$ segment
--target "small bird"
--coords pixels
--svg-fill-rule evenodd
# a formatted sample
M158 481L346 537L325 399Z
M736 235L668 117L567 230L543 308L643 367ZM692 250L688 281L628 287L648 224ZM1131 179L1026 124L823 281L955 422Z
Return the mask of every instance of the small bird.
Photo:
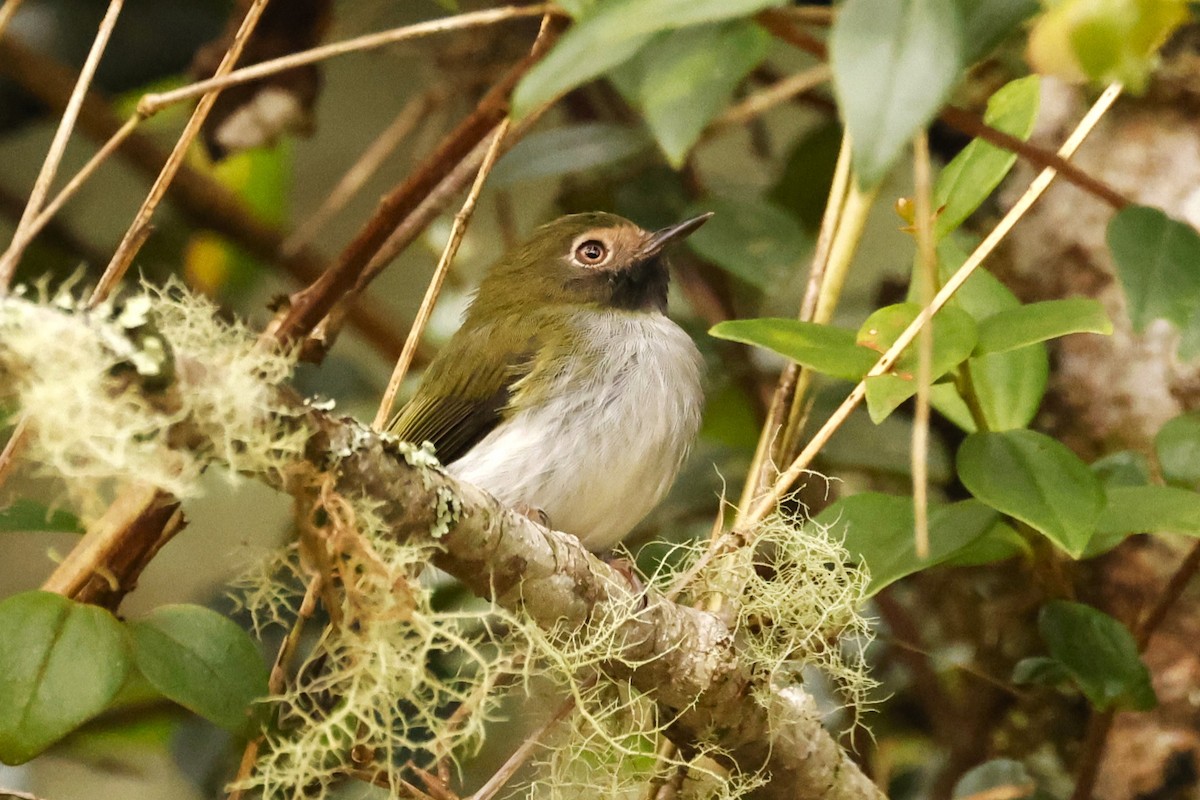
M609 551L646 516L670 488L698 430L702 410L701 357L691 338L666 316L668 273L663 252L668 244L682 240L709 219L711 212L651 233L618 215L596 212L565 216L545 225L496 263L483 279L459 329L429 365L413 399L396 415L388 430L409 442L430 441L451 475L486 490L502 502L578 538L592 552Z

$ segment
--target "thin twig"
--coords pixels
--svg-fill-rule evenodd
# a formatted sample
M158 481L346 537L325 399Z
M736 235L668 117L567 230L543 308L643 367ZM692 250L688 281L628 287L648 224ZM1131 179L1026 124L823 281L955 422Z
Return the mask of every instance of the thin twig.
M522 743L481 788L472 795L469 800L490 800L512 777L520 766L528 759L543 736L553 727L565 718L577 705L573 694L563 702L552 716L534 731L529 734Z
M9 23L24 0L5 0L3 6L0 6L0 34L1 36Z
M770 484L775 476L771 473L777 463L773 455L784 450L780 437L786 434L793 399L796 395L800 367L790 362L782 371L771 402L767 422L762 429L739 503L735 527L739 527L744 521L743 515L752 507L763 487ZM848 137L843 136L825 209L823 213L804 295L798 316L801 321L812 321L829 259L834 238L839 227L850 181L850 147Z
M5 484L16 464L27 442L28 417L23 414L18 420L11 433L3 449L0 453L0 488Z
M266 334L281 342L294 341L312 332L329 312L351 292L361 292L367 281L362 277L372 261L401 225L420 208L426 199L453 170L461 163L507 114L510 93L522 76L549 48L555 38L556 28L544 24L529 54L515 65L481 98L476 107L454 130L449 133L413 174L382 198L376 211L342 252L336 263L305 289L291 296L287 309L269 325Z
M87 92L121 10L124 0L110 0L55 133L7 252L0 259L0 295L7 291L23 253L36 232L30 230L30 224L42 208L63 156Z
M1058 173L1052 168L1045 168L1034 180L1026 191L939 292L877 362L815 435L749 515L748 520L752 523L765 519L787 493L815 456L863 399L867 379L887 372L930 319L954 294L1044 192ZM1070 158L1120 94L1122 85L1113 83L1105 90L1059 150L1060 157Z
M139 102L139 109L145 114L152 114L168 106L205 93L252 81L341 55L369 50L391 44L444 32L484 26L514 19L564 13L551 4L540 4L529 6L512 6L467 13L373 33L264 61L227 73L219 72L211 78L193 83L170 91L145 95Z
M297 616L278 650L269 675L268 688L268 695L280 695L285 687L288 668L298 648L305 624L315 612L317 599L322 585L321 574L314 574L307 585L303 598L297 612ZM241 758L238 771L233 781L227 800L241 800L243 792L241 787L250 777L264 738L261 734L250 739L247 743Z
M433 92L425 92L411 99L402 108L391 123L374 139L328 194L317 210L305 221L297 226L292 234L281 246L281 251L285 256L295 254L312 242L316 235L346 204L376 172L394 151L426 116L433 104Z
M1113 187L1086 172L1078 166L1056 154L992 127L976 114L948 104L939 114L939 119L954 128L1016 154L1038 168L1054 168L1066 180L1105 202L1118 211L1133 202Z
M915 552L918 558L925 559L929 554L928 497L928 446L930 415L930 394L932 379L933 334L931 324L921 327L918 339L917 393L911 441L911 465L914 511ZM927 133L922 129L914 139L915 227L918 253L914 276L919 286L919 301L922 306L930 305L936 290L938 272L937 259L933 235L932 173Z
M147 228L151 219L218 96L219 89L203 94L160 173L100 279L89 301L94 304L106 298L121 280L140 248L136 233ZM226 75L233 69L269 0L252 0L239 29L216 71L217 76Z
M373 423L374 428L381 429L390 417L396 394L411 364L412 359L435 305L451 263L456 255L486 180L497 160L501 145L510 126L510 118L506 117L497 127L470 191L459 212L455 217L449 239L443 251L411 328L403 350L397 362Z
M832 73L828 65L822 63L786 77L772 85L753 93L723 113L710 123L705 132L705 137L734 126L741 125L760 116L767 111L830 80Z

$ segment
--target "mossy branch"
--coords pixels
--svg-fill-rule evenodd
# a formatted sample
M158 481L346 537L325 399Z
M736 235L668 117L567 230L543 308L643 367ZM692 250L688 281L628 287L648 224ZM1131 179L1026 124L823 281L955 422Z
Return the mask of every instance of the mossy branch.
M551 630L576 630L612 618L603 672L653 698L669 723L665 733L685 751L714 744L726 754L724 766L742 773L766 772L771 780L756 795L769 798L882 798L881 794L823 727L815 700L797 686L780 686L744 652L740 638L718 616L670 601L652 587L640 596L624 577L585 549L574 536L542 528L471 485L461 483L415 455L411 446L305 403L281 383L280 355L258 350L249 331L228 329L172 298L154 295L175 317L169 329L143 312L146 296L135 298L137 311L104 308L85 312L13 298L0 302L0 384L22 401L27 386L58 383L62 393L118 407L130 418L144 414L138 451L115 450L116 462L128 466L130 478L154 484L145 447L162 449L164 484L212 463L222 464L283 491L296 494L332 480L335 493L364 500L385 529L402 541L438 540L434 563L482 596ZM48 369L80 370L78 363L59 364L72 352L76 361L122 366L98 393L93 385L63 386L70 379ZM82 438L103 433L92 420L77 418L73 427ZM36 459L42 436L37 427L60 417L42 420L29 408L34 433L31 449ZM61 430L44 434L61 456L70 456ZM100 564L112 580L123 580L109 565Z

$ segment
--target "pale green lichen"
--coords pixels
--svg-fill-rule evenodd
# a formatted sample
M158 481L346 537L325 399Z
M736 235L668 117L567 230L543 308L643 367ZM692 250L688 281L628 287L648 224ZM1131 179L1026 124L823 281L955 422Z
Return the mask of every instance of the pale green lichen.
M122 486L135 483L156 487L181 498L199 494L199 476L210 463L223 463L233 473L279 471L302 453L306 435L294 425L279 424L291 412L276 401L275 387L289 378L295 361L291 354L259 343L255 334L243 325L222 319L214 305L171 284L164 288L144 286L139 293L88 310L65 289L50 297L43 286L39 302L12 296L0 302L0 357L9 382L2 390L13 397L30 430L28 456L45 471L64 480L69 496L85 521L93 520ZM184 421L204 439L181 449L172 439L174 427ZM145 381L145 387L128 387L129 369ZM177 391L155 396L173 377ZM186 360L204 370L175 368Z

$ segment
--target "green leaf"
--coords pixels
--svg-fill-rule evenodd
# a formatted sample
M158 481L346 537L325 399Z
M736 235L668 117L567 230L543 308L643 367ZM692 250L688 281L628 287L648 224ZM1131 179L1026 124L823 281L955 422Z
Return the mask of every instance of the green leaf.
M804 133L791 148L781 174L768 195L770 200L799 219L805 230L814 233L818 230L830 192L842 137L842 128L836 120L830 120Z
M512 102L513 116L519 119L538 106L628 61L659 32L748 16L764 8L781 4L781 0L599 0L583 10L577 20L545 57L531 68L514 90Z
M1150 484L1150 470L1147 458L1140 452L1126 450L1114 452L1091 463L1090 467L1105 487L1130 486L1142 486Z
M102 608L76 603L52 592L31 591L10 597L0 603L0 762L17 765L32 758L103 710L125 682L129 669L126 638L119 622Z
M976 327L973 317L960 309L948 306L932 318L933 343L931 365L931 379L936 380L966 359L976 345ZM905 400L917 392L916 376L918 369L918 340L914 340L895 363L890 373L866 378L866 398L871 418L877 422L885 418ZM915 303L902 303L881 308L869 316L858 332L857 343L883 354L920 313L922 307Z
M1031 546L1012 526L999 519L985 534L949 558L945 563L951 566L976 566L1003 561L1020 556L1029 557L1033 555Z
M1143 486L1118 486L1108 488L1106 492L1106 504L1097 524L1097 534L1176 533L1200 538L1200 494L1181 488L1154 485Z
M765 290L772 289L794 271L810 250L810 239L790 215L767 201L759 198L736 198L712 196L690 209L690 213L714 212L714 217L688 238L687 243L697 254L750 285Z
M1013 667L1012 679L1013 683L1020 685L1036 684L1050 686L1055 686L1070 679L1070 675L1063 664L1055 659L1043 656L1035 656L1022 659Z
M854 333L829 326L783 318L761 318L746 320L732 320L719 323L708 332L718 338L750 344L771 350L815 371L858 382L879 358L872 350L854 344Z
M926 125L940 109L961 74L962 54L959 8L955 0L847 0L841 7L830 36L830 59L833 70L835 94L852 141L854 163L860 183L870 186L880 182L917 132Z
M1092 607L1078 603L1056 600L1046 604L1039 613L1038 628L1052 658L1061 663L1073 681L1097 710L1119 709L1150 710L1157 702L1148 671L1139 656L1134 638L1120 622Z
M1101 303L1095 300L1079 298L1031 303L992 315L980 324L977 343L974 354L1002 353L1069 334L1082 333L1112 334L1112 324Z
M727 105L740 82L766 56L772 37L763 29L747 19L722 24L698 26L663 34L612 75L615 84L640 111L671 166L681 167L706 126Z
M1025 430L971 434L961 445L957 457L959 477L970 492L988 505L1033 527L1075 558L1083 554L1104 504L1104 493L1098 479L1078 457L1058 441L1037 432Z
M979 139L974 139L940 171L934 190L934 208L938 210L934 225L935 237L940 240L955 229L982 204L1008 173L1016 160L1016 154ZM990 126L1024 141L1030 136L1038 112L1040 79L1034 75L1015 80L1002 87L989 99L983 120ZM989 3L981 3L979 7L988 7Z
M492 186L503 188L529 181L566 176L620 163L648 149L652 143L641 129L607 123L583 123L564 126L534 133L524 138L498 162L490 178Z
M943 506L931 506L929 523L930 553L928 559L920 559L915 553L913 504L911 498L868 492L843 498L819 514L813 522L845 536L844 544L848 551L867 567L870 577L867 593L872 594L906 576L944 562L985 534L999 520L996 512L981 503L970 500Z
M1173 418L1163 425L1155 438L1155 448L1159 465L1164 479L1170 484L1190 488L1200 488L1200 413L1193 412Z
M174 605L157 608L148 618L130 624L135 646L135 657L138 668L150 683L166 697L223 727L234 730L245 727L250 718L250 705L267 694L268 670L254 642L242 628L215 611L194 605Z
M1044 345L1038 344L1005 353L995 353L968 359L966 366L989 429L998 431L1024 428L1036 415L1047 385L1049 373L1049 358ZM977 269L965 282L949 304L969 312L977 321L982 322L1003 311L1020 307L1020 302L1001 282L984 269ZM945 281L963 262L967 256L953 239L949 238L940 243L938 248L939 268ZM945 407L934 404L940 412Z
M51 513L45 505L21 498L0 511L0 531L18 531L22 532L35 531L83 533L82 525L76 516L60 509Z
M969 65L973 64L989 53L999 44L1024 20L1036 13L1040 7L1038 0L957 0L962 20L962 39L964 51L963 64Z
M1140 332L1154 319L1163 317L1181 328L1187 325L1191 314L1200 302L1200 235L1188 224L1172 219L1158 209L1132 205L1115 214L1107 227L1107 241L1122 285L1126 293L1128 313L1135 329Z

